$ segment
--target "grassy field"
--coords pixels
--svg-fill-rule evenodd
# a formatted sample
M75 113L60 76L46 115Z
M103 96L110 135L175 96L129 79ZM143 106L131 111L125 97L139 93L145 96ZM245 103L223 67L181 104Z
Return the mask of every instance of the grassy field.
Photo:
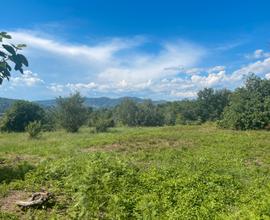
M198 126L183 126L152 128L114 128L107 133L97 134L91 134L88 128L81 129L78 134L68 134L63 131L44 133L41 138L31 141L25 133L0 134L0 218L5 219L270 219L270 133L265 131L237 131L221 130L210 124ZM51 202L46 207L22 211L14 205L16 201L28 198L32 193L43 189L52 192L54 196Z

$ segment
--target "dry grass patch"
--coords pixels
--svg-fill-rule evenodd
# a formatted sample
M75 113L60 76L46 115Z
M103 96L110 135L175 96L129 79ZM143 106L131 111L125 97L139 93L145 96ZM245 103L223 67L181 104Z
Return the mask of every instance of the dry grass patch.
M22 213L21 209L16 205L17 200L18 201L25 200L31 196L31 192L21 191L17 190L13 190L8 193L6 197L0 198L0 211L4 212L15 213L13 212Z
M120 142L108 145L100 146L94 146L88 147L81 149L81 152L87 153L90 152L121 152L130 151L128 152L143 150L148 150L165 149L169 148L173 149L190 148L194 146L195 145L194 141L190 140L164 139L151 139L147 140L135 140L132 142L124 142L122 143Z

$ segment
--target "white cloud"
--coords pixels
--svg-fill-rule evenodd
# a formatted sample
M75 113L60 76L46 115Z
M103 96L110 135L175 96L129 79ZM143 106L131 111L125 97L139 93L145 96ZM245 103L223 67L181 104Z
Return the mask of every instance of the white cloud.
M204 49L192 44L181 41L177 41L172 43L166 43L162 45L162 49L156 54L138 54L132 57L121 58L122 62L117 66L113 67L107 67L105 70L98 74L98 79L101 81L105 81L116 82L124 80L130 82L137 83L144 82L150 80L154 80L159 79L177 74L179 71L179 67L188 68L193 66L202 58L205 53ZM123 62L126 65L122 65Z
M195 98L197 94L197 92L191 91L180 91L180 92L172 90L170 95L174 97L185 99L183 98Z
M53 83L52 83L48 86L47 87L47 88L56 93L60 93L64 91L65 87L65 86L59 84Z
M209 67L208 72L211 73L223 71L225 71L226 67L224 66L215 66L210 68Z
M266 58L266 59L258 61L255 62L247 65L233 72L232 77L231 75L232 80L237 81L238 79L238 81L242 79L244 75L246 75L252 73L262 76L270 72L270 58Z
M33 74L30 70L26 70L25 72L24 70L24 74L22 74L16 77L12 77L10 81L11 82L11 86L15 87L16 86L24 86L31 87L36 85L43 84L44 82L43 80L39 78L38 74L34 73Z
M243 80L243 76L251 72L270 79L270 54L266 53L262 50L257 50L252 54L256 59L260 59L234 71L229 71L225 66L221 65L206 67L202 67L199 65L204 57L208 54L208 50L194 43L178 40L167 42L150 42L157 45L158 50L150 50L147 47L148 39L144 37L118 38L112 38L93 44L73 44L37 33L25 31L11 33L16 42L25 43L29 45L25 51L29 58L30 63L38 59L38 64L33 63L35 70L39 75L28 71L26 74L13 77L10 85L15 86L23 85L31 87L32 86L42 84L44 89L54 96L61 95L70 94L70 92L79 91L88 96L95 94L110 96L113 94L119 96L131 94L143 94L149 97L156 97L172 99L191 98L196 96L197 91L206 87L221 88L225 87L233 89L241 84ZM48 66L51 67L50 72L43 72ZM47 63L44 61L47 57L51 58Z
M260 59L270 57L270 53L268 52L264 52L264 50L260 49L255 50L252 54L247 54L245 57L249 59Z
M111 38L91 45L83 44L72 44L57 40L52 37L45 36L40 33L25 31L20 31L16 32L11 32L15 42L26 43L28 46L25 51L29 54L30 64L31 66L31 57L35 58L37 57L45 62L44 57L58 58L54 60L65 60L66 67L62 64L60 67L50 62L52 67L55 65L55 70L49 72L57 72L64 75L65 70L64 68L68 68L69 75L68 77L74 79L79 74L84 77L82 80L88 81L93 80L99 83L114 83L124 81L131 83L143 83L150 80L153 80L175 75L180 70L170 68L175 66L187 69L196 65L206 53L205 49L195 44L181 40L166 42L155 42L161 50L153 52L142 49L148 41L146 37L138 36L128 38ZM70 68L74 68L74 73L70 72Z
M211 73L205 76L193 75L191 78L191 82L197 85L197 86L199 85L201 87L213 87L221 84L226 80L227 80L226 72L225 71L221 71L217 73Z
M141 37L136 37L129 39L113 38L107 41L99 43L95 45L90 46L86 45L76 45L63 42L57 40L53 38L47 38L39 36L40 33L31 32L27 31L23 31L21 32L13 32L9 33L13 36L13 40L17 42L23 42L28 45L28 50L37 50L35 49L46 51L50 53L57 54L65 57L69 57L78 59L84 59L97 62L105 62L110 59L111 59L114 53L120 50L131 48L141 44L145 40Z

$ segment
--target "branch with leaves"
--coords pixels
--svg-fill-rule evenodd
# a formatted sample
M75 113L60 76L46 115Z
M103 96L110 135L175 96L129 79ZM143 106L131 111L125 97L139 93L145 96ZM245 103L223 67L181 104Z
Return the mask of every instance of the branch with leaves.
M12 44L2 44L0 47L0 83L1 85L4 79L5 79L9 80L11 73L12 69L16 70L14 71L20 71L23 75L23 66L28 67L28 62L26 58L23 54L17 53L20 51L27 46L24 44L20 44L16 45ZM4 39L12 39L11 35L10 35L6 32L0 32L0 42L3 42ZM14 69L10 66L11 63L14 64Z

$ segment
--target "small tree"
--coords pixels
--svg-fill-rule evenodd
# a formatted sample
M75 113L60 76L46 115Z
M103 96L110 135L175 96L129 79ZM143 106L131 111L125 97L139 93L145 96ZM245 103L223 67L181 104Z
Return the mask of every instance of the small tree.
M19 71L23 74L23 66L28 66L28 62L24 55L23 55L17 52L21 50L27 45L23 44L19 44L17 45L11 44L2 44L2 46L0 46L0 85L1 85L4 79L10 80L9 79L11 75L12 67L8 64L12 63L15 65L13 70ZM2 42L4 38L5 39L11 39L12 37L8 34L5 32L0 32L0 42Z
M43 122L45 114L44 110L37 104L31 102L25 101L17 101L7 110L3 117L1 121L1 130L4 131L13 132L11 131L20 132L25 131L27 125L31 122L35 121L39 121Z
M39 121L33 121L35 122L31 122L26 126L26 130L28 133L30 138L36 138L41 134L42 130L42 123Z
M78 92L73 95L69 96L71 97L65 98L59 97L57 100L57 117L61 126L67 131L70 132L77 132L82 125L86 123L88 110L87 108L84 104L84 99Z

